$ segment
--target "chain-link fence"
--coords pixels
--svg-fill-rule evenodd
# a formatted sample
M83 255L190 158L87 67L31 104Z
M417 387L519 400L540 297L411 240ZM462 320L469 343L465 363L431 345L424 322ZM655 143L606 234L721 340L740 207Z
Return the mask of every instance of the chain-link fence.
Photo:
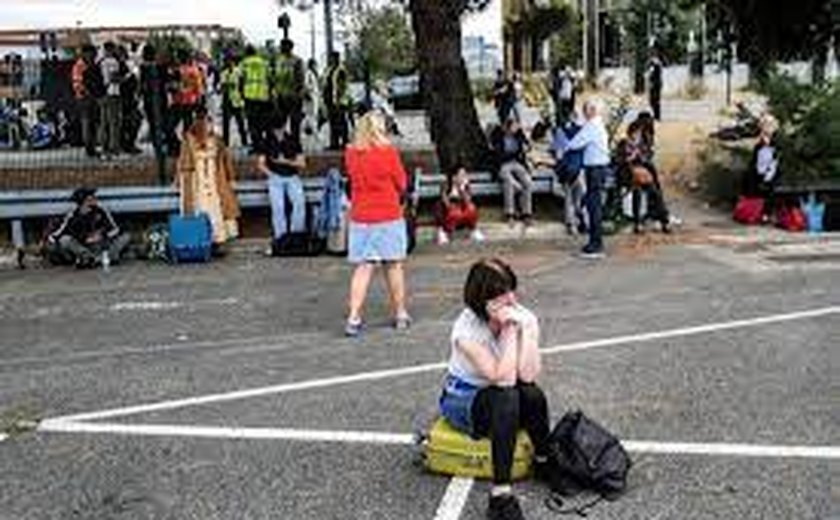
M158 78L145 78L141 65L129 60L118 60L120 80L118 85L96 88L83 70L87 67L102 67L102 58L79 64L83 60L52 57L40 60L10 54L0 58L0 191L18 190L72 188L80 185L101 186L128 186L165 184L172 181L180 137L191 118L188 110L173 104L173 83L178 84L177 72L156 64L164 74ZM202 67L204 90L202 100L221 135L221 97L213 87L212 66ZM231 121L231 147L245 177L253 175L246 149L241 145L235 122ZM160 95L150 95L151 81L161 81Z

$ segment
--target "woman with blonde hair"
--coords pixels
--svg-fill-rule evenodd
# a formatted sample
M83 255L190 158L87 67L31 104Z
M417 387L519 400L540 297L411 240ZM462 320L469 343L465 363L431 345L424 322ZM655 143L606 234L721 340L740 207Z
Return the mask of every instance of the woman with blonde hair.
M349 311L344 334L353 337L358 336L363 328L362 311L371 278L377 265L384 265L394 328L407 329L412 322L405 305L405 279L403 266L407 251L407 233L401 200L407 188L407 176L398 151L388 140L382 115L372 111L367 113L358 121L353 142L345 149L345 165L350 184L349 261L356 266L351 280L349 302Z
M221 139L213 133L211 124L205 108L201 107L196 111L196 120L185 133L177 165L176 187L180 193L181 212L187 216L201 211L208 216L211 224L213 245L217 247L238 236L238 227L237 220L240 215L240 208L234 191L235 171L231 155Z
M777 136L779 125L778 120L768 113L761 116L759 123L760 134L754 147L751 165L743 180L742 195L749 197L759 197L764 199L762 222L766 223L770 221L776 211L776 200L775 193L780 177L779 158Z

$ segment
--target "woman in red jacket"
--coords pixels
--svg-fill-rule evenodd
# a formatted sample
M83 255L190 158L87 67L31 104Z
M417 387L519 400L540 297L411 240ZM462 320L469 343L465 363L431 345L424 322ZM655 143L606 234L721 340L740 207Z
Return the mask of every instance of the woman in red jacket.
M405 305L405 279L403 265L407 252L407 235L401 199L407 188L407 176L398 151L388 140L383 119L378 113L369 112L358 121L353 142L345 149L345 165L350 181L351 203L349 233L349 259L356 267L351 281L349 303L349 312L345 329L346 336L356 336L361 332L363 325L361 314L371 278L377 264L384 264L386 271L386 279L390 297L395 329L407 329L412 322Z

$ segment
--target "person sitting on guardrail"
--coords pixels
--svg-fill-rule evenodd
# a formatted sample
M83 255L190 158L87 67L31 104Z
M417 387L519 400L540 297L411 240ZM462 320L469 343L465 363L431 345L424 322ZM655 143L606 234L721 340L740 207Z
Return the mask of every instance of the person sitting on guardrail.
M463 295L465 307L453 325L450 337L451 353L439 403L440 414L455 428L475 438L490 437L493 478L488 507L488 519L516 520L524 518L512 489L512 471L517 432L521 428L526 430L534 447L535 474L541 478L547 474L548 457L546 441L549 435L548 408L546 396L536 382L542 368L539 347L539 325L537 317L516 299L517 278L510 266L498 259L483 259L472 265L465 284Z
M177 165L176 186L180 193L181 212L185 215L192 215L197 212L203 212L208 216L212 229L213 243L218 252L218 247L239 235L237 220L240 215L238 200L234 191L235 169L231 155L221 138L213 133L212 124L205 108L201 106L196 111L194 124L185 132Z
M119 227L108 210L100 205L94 188L81 187L75 190L69 199L76 205L63 219L56 229L48 235L45 253L49 261L55 264L74 264L79 268L93 268L104 262L111 264L118 263L123 252L130 241L130 235L121 232Z
M485 237L477 227L479 216L478 210L472 198L469 177L463 164L459 163L446 174L446 180L441 186L440 198L435 209L435 217L438 230L437 237L438 244L443 245L448 243L452 233L459 229L467 229L473 242L483 242Z
M759 197L764 198L762 222L769 222L776 210L775 195L775 189L780 179L779 164L776 136L778 125L777 119L768 113L761 117L759 124L760 133L752 154L751 166L744 176L742 192L744 196Z
M660 222L663 233L670 233L670 216L656 175L651 160L651 154L647 148L642 134L643 123L637 120L628 126L627 137L620 142L618 148L618 161L619 176L631 188L634 233L642 233L643 219L641 213L641 195L645 194L648 208L647 215Z
M517 212L516 198L518 194L520 216L526 228L531 225L533 217L533 182L526 158L526 154L530 148L530 144L519 122L514 118L509 118L505 123L503 129L497 128L491 138L499 167L498 174L503 186L504 210L505 217L511 226L516 222Z
M267 179L272 221L273 237L276 244L287 232L298 233L306 231L306 202L303 184L300 175L306 167L306 160L301 143L296 137L282 128L276 128L268 133L268 138L262 143L257 155L257 168ZM287 222L286 204L287 196L291 206L291 222Z

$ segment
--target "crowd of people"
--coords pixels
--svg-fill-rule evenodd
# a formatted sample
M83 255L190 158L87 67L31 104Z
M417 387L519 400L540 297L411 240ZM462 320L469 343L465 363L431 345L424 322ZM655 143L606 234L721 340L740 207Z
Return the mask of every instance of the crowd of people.
M329 122L330 148L340 149L348 143L353 114L348 75L337 52L330 54L327 68L321 74L314 59L306 63L295 54L292 41L284 38L276 54L268 55L249 45L240 51L227 50L218 63L202 53L181 49L172 51L149 44L143 46L139 63L125 46L107 42L99 49L91 45L83 45L72 68L71 78L82 143L88 156L110 158L123 154L140 154L138 143L142 137L147 137L158 156L178 156L184 133L190 128L198 110L216 108L210 98L220 98L222 138L226 145L231 145L231 124L236 123L239 144L256 154L268 139L273 127L289 124L289 133L300 142L302 134L318 134L322 125ZM148 136L140 136L141 127L148 130Z

